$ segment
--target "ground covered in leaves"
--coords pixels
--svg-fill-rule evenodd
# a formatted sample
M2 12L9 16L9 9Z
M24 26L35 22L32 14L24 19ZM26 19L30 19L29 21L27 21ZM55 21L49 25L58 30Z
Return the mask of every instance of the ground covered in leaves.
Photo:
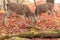
M27 40L36 40L37 39L37 40L40 40L40 38L34 38L34 36L37 36L37 34L40 35L40 33L54 33L55 35L56 33L60 33L60 30L59 29L60 29L60 21L59 20L60 20L59 12L56 16L57 17L55 22L55 18L54 15L51 14L51 15L48 15L48 14L42 14L41 17L37 17L37 22L36 22L36 26L34 26L31 28L25 26L25 24L28 24L28 25L33 25L31 24L32 21L31 21L31 19L27 19L27 21L25 22L24 17L22 15L19 16L19 15L16 14L14 13L11 14L11 15L9 15L9 17L4 21L4 13L0 13L0 35L1 37L4 38L4 39L7 40L7 39L5 39L6 38L5 36L7 35L7 37L9 37L10 39L8 39L8 40L11 40L12 39L14 40L15 37L14 37L15 35L14 34L19 34L20 35L20 37L23 37L23 35L25 35L26 32L27 37L31 38L32 37L32 39L27 39ZM18 38L18 40L22 39L23 40L27 38L23 38L23 39L22 38ZM11 36L14 36L12 38L10 38ZM41 40L45 40L45 39L41 39ZM47 39L47 40L50 40L50 39ZM8 20L7 22L6 20ZM17 37L18 35L16 35ZM26 36L24 36L24 37L26 37ZM16 38L15 40L17 40ZM4 23L6 23L4 24ZM21 35L21 34L23 34ZM32 34L30 35L30 34ZM20 34L19 34L20 33ZM33 36L32 36L33 35ZM3 37L2 36L3 36Z
M16 14L14 13L12 13L11 15L9 15L9 17L4 21L4 14L5 12L4 11L0 11L0 38L1 40L25 40L26 39L26 40L60 40L60 38L47 38L47 39L46 38L34 38L35 36L39 36L39 35L41 36L43 36L46 34L42 35L42 34L40 35L40 33L46 33L51 35L53 33L53 35L52 36L55 37L53 35L55 35L56 36L56 34L60 34L60 10L57 10L57 14L56 14L56 17L52 14L51 15L48 15L48 14L43 14L40 17L36 17L37 22L36 22L36 26L33 26L33 28L26 27L25 24L28 24L28 25L33 25L31 24L32 20L31 19L27 19L27 21L24 20L24 17L22 15L19 16L19 15ZM26 37L26 34L28 38L22 38L22 37ZM57 7L54 8L57 9ZM17 34L17 35L14 35L14 34ZM19 37L18 37L18 34L19 34ZM8 37L9 39L6 39ZM7 22L6 20L8 20ZM6 23L5 25L4 23ZM17 36L16 38L15 36ZM22 36L25 35L25 36ZM52 33L50 34L50 33ZM32 35L34 35L32 36ZM3 12L3 13L2 12ZM5 22L6 21L6 22ZM22 35L21 34L22 34ZM57 35L58 36L58 35Z

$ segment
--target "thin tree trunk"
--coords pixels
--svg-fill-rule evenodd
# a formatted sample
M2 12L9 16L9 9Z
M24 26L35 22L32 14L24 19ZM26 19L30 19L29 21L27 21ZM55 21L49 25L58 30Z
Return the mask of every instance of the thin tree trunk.
M5 11L5 0L3 0L3 7Z
M35 0L34 1L35 7L36 5L36 4Z
M16 0L17 3L19 3L19 0Z
M47 0L47 3L53 3L54 5L54 0Z
M34 12L34 19L33 20L35 21L34 24L36 27L36 14ZM34 1L35 6L36 8L36 4L35 0Z
M5 0L3 0L3 7L5 11ZM5 18L3 16L3 24L4 26L4 22Z
M8 4L10 1L11 0L7 0Z
M54 0L47 0L47 3L51 3L54 4ZM54 8L54 5L53 6Z

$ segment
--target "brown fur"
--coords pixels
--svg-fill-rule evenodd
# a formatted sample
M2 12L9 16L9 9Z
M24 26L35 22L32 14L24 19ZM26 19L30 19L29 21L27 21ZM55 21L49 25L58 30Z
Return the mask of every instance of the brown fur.
M7 4L7 10L10 10L16 13L21 15L25 14L27 16L25 17L32 16L33 16L33 14L27 5L24 5L16 3L11 2Z
M52 12L53 6L52 4L48 3L44 4L41 4L36 6L35 14L37 15L41 14L40 15L43 13L47 12L49 10L51 12Z

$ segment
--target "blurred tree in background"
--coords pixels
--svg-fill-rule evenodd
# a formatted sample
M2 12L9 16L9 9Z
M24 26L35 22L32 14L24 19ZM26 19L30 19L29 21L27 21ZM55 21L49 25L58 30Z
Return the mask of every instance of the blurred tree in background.
M30 4L32 3L28 0L19 0L19 3L24 4Z
M32 4L30 0L0 0L1 1L3 2L0 2L0 3L5 10L5 8L7 3L9 2L13 2L23 4L27 5ZM48 4L49 3L53 3L54 5L54 0L46 0ZM33 0L34 2L35 5L35 0Z
M5 3L6 5L5 0L3 0L3 6L4 4L3 8L5 9Z
M54 5L54 0L47 0L47 3L53 3Z
M49 3L52 3L54 8L54 1L56 0L46 0L48 4Z

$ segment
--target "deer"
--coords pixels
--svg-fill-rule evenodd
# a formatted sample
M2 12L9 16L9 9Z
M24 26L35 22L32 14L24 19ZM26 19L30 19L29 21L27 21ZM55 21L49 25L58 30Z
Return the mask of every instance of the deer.
M54 9L53 4L49 3L44 3L46 4L41 4L36 6L35 13L35 15L40 17L42 13L46 13L46 11L49 15L52 14L54 15L54 20L56 23L56 14L55 16L56 12ZM48 16L46 20L48 20L49 16Z
M7 12L5 14L5 19L7 19L9 15L13 12L14 12L19 15L23 15L26 21L26 17L30 18L28 17L33 17L34 15L34 14L29 8L27 5L20 4L12 2L10 2L6 4L7 8Z

